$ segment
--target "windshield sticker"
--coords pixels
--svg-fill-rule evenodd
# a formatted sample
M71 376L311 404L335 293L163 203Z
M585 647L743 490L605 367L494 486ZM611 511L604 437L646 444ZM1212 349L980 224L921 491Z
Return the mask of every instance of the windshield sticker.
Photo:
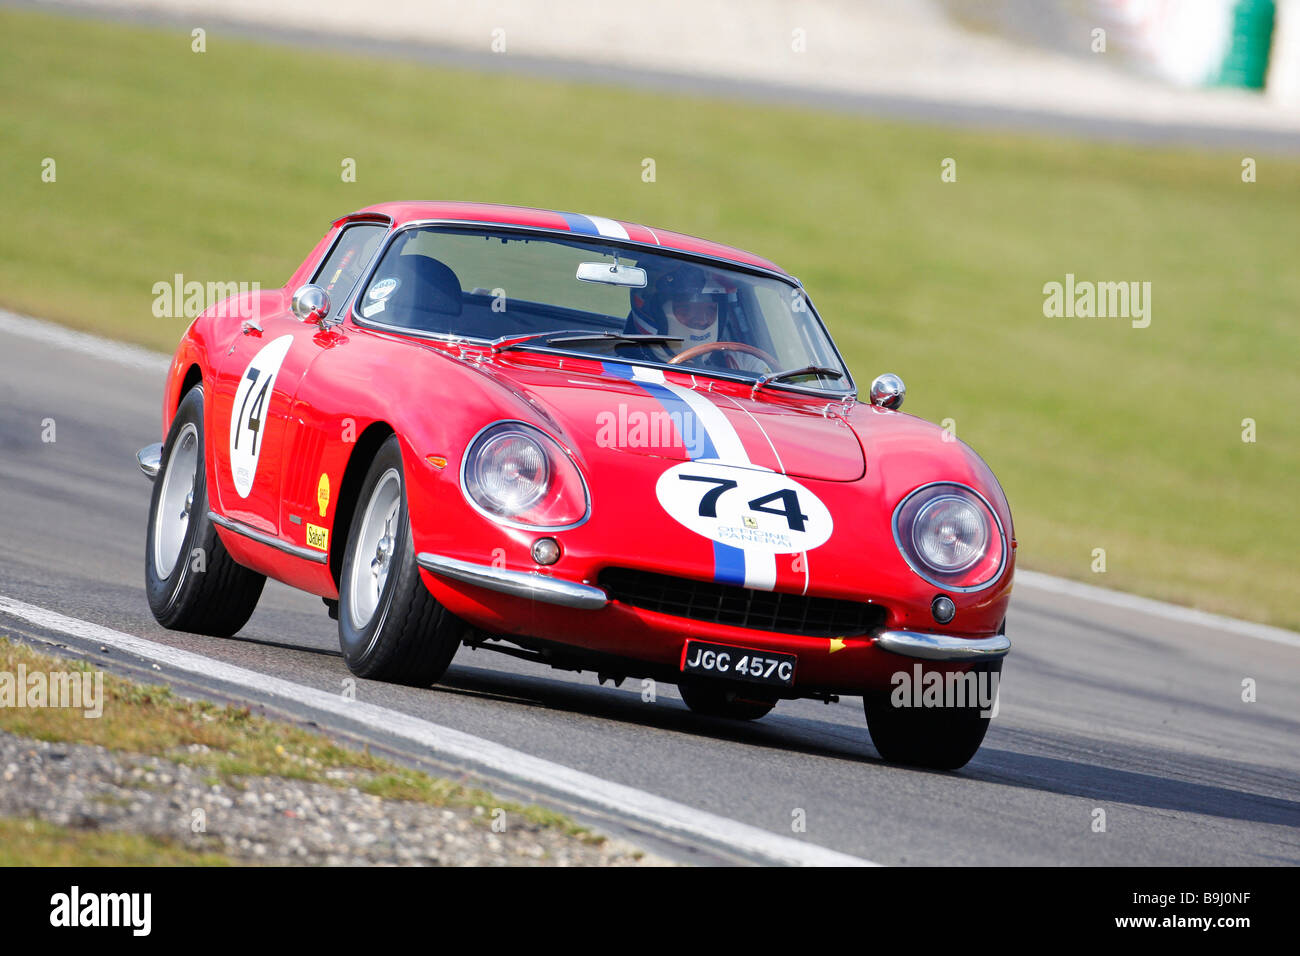
M369 290L368 297L373 300L381 300L385 299L399 288L400 284L400 280L395 277L390 277L379 280Z
M361 309L362 316L368 318L385 310L385 302L381 300L379 301L370 303Z

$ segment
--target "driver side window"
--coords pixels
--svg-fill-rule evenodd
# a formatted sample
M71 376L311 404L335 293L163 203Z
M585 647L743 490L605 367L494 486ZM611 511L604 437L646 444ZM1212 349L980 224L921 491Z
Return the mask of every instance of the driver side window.
M361 274L370 261L388 229L387 225L375 223L362 223L345 227L311 280L313 284L321 286L330 296L332 314L341 315Z

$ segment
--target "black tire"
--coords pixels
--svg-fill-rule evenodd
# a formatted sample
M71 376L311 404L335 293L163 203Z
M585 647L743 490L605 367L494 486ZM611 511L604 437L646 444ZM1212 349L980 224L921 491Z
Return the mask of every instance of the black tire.
M696 683L682 683L677 686L681 697L691 711L699 715L739 720L756 720L762 718L774 708L776 702L746 697L733 688Z
M864 710L871 739L882 758L889 762L941 770L956 770L968 763L979 749L992 718L981 716L981 707L895 707L891 702L892 691L877 691L864 696ZM1002 661L977 666L974 670L1000 674Z
M465 633L465 625L435 599L421 579L412 544L400 447L396 436L390 436L377 452L363 481L350 527L341 568L338 619L341 650L347 666L358 677L416 686L429 687L445 673ZM372 573L375 552L360 553L364 547L363 536L371 533L366 524L381 481L385 487L379 494L387 496L394 471L398 482L396 509L383 536L389 538L387 566L372 609L362 605L353 586L354 571Z
M209 517L204 450L203 387L195 385L182 399L163 447L160 470L154 481L147 527L145 571L146 591L151 612L162 627L217 637L230 637L245 625L255 609L266 580L265 576L238 565L224 548ZM185 463L191 453L198 455L191 486L192 499L180 546L169 569L164 565L172 549L159 536L160 509L166 488L176 493L185 486L185 477L173 468L189 469Z

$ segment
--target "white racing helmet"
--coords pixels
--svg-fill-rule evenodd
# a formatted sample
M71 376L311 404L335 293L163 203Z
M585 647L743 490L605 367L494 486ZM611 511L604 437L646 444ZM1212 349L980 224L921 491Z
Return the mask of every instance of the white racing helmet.
M663 361L689 348L718 341L724 306L732 293L714 276L701 267L685 264L661 276L655 283L652 296L633 303L633 318L637 331L648 334L662 334L681 339L681 343L662 346L650 346L650 350Z

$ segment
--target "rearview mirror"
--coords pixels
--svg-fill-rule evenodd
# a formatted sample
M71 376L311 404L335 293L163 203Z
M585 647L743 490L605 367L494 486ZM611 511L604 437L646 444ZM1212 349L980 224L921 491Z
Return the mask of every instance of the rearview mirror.
M299 288L292 297L291 308L295 315L304 321L319 324L323 327L324 320L328 316L331 307L329 295L323 288L312 284L308 284Z
M584 262L579 264L576 275L578 280L632 288L644 288L647 284L647 274L645 270L634 266L605 262Z

